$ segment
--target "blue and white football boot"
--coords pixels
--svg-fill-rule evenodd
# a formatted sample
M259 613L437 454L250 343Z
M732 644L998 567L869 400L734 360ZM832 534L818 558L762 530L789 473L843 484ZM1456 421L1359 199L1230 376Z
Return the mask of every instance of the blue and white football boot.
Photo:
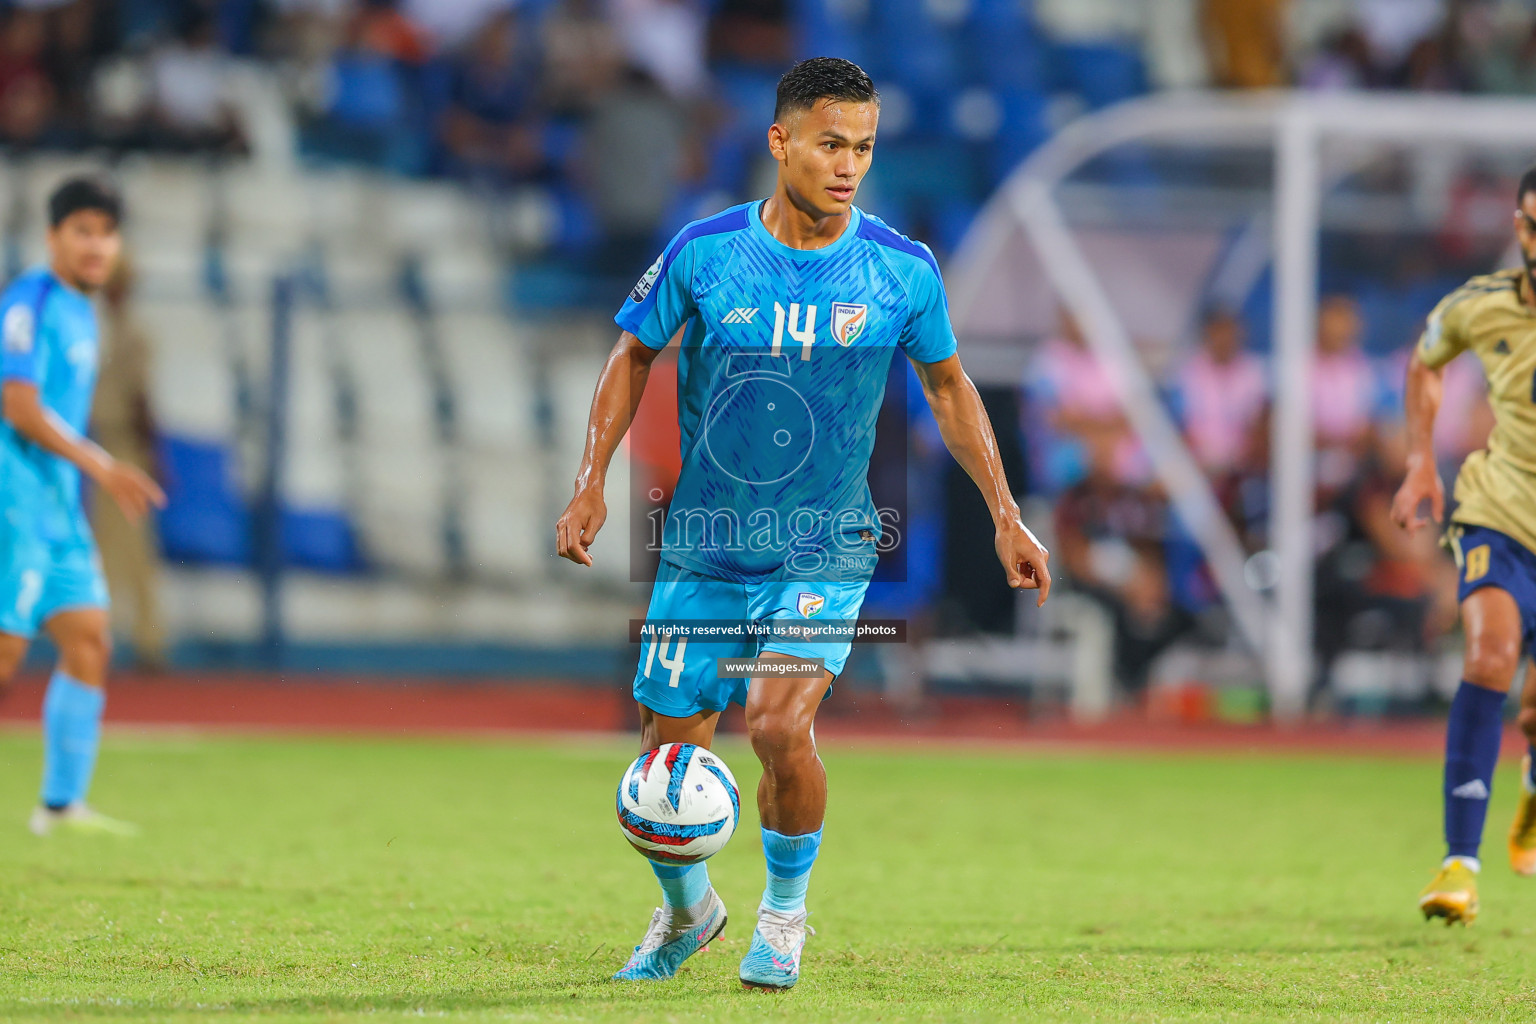
M614 980L666 980L673 977L683 962L721 934L727 922L726 907L711 887L707 901L707 910L692 923L684 927L673 927L669 908L657 908L642 940L622 969L613 976Z
M783 990L793 987L798 979L801 957L807 936L815 932L806 924L808 913L804 908L791 916L761 905L758 909L758 922L753 934L751 945L741 964L739 975L743 985L752 988Z

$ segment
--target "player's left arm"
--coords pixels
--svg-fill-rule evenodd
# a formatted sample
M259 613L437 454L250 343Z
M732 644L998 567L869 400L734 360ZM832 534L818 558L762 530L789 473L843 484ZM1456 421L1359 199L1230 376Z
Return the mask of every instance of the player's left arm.
M992 426L977 389L964 370L957 353L939 361L926 363L913 358L912 362L947 448L977 485L985 499L995 526L995 548L1012 588L1039 589L1037 607L1045 602L1050 591L1049 553L1021 520L1019 509L1009 487Z

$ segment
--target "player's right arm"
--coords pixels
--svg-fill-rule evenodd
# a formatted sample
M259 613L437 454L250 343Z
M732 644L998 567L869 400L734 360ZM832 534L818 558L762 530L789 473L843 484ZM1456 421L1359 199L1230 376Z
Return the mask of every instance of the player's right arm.
M600 374L589 415L583 454L575 482L575 494L556 524L558 554L580 564L592 565L589 548L606 519L606 507L603 495L607 469L640 404L652 364L661 351L647 345L629 331L623 331L609 355Z
M556 524L557 554L580 564L592 566L589 548L607 517L603 491L607 469L640 404L652 363L696 309L692 293L693 257L687 228L674 239L641 278L614 319L622 331L601 372L589 416L583 454L575 482L575 494Z
M0 403L5 421L22 437L46 451L73 463L90 479L110 495L131 522L140 521L151 505L162 509L166 503L165 493L152 479L134 466L115 460L93 442L77 433L43 405L36 385L24 380L6 378L0 388Z
M1444 512L1444 490L1436 462L1433 441L1435 421L1442 401L1444 367L1467 347L1462 300L1465 296L1459 290L1441 302L1428 318L1425 331L1410 357L1405 388L1405 419L1408 447L1406 475L1392 502L1391 519L1411 534L1430 522L1441 523ZM1425 502L1429 503L1430 517L1425 519L1418 511Z
M156 483L136 468L119 462L50 411L43 402L38 389L42 378L43 357L37 336L36 312L26 295L7 294L0 313L0 416L23 438L46 451L72 463L112 497L132 522L143 517L149 506L164 507L167 498Z

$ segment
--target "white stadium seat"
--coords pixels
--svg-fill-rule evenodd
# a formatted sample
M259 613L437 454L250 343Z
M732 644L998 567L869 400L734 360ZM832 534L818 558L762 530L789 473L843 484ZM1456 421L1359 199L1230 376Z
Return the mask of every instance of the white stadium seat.
M436 329L455 405L460 442L480 451L506 453L528 452L538 447L535 392L528 352L508 318L495 314L446 314L437 318Z
M543 574L553 550L553 519L544 496L542 469L532 461L538 457L532 453L507 459L482 456L465 458L459 466L462 476L461 507L465 546L470 572L476 577L492 584L524 583Z
M144 303L138 312L153 348L151 391L159 421L168 432L204 440L233 441L236 431L234 379L224 346L224 326L217 308L205 303L185 302L177 303Z
M430 450L436 437L431 385L421 353L416 324L397 306L375 310L338 313L331 319L340 358L357 390L359 438L366 445L403 445Z

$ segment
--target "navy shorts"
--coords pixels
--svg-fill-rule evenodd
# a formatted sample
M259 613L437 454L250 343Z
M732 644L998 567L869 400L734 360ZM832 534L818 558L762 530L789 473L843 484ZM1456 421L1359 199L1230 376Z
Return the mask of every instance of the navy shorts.
M1496 587L1510 593L1520 610L1525 651L1530 652L1536 639L1536 553L1506 534L1486 527L1453 523L1448 535L1459 570L1458 601L1463 601L1474 592L1485 587Z

